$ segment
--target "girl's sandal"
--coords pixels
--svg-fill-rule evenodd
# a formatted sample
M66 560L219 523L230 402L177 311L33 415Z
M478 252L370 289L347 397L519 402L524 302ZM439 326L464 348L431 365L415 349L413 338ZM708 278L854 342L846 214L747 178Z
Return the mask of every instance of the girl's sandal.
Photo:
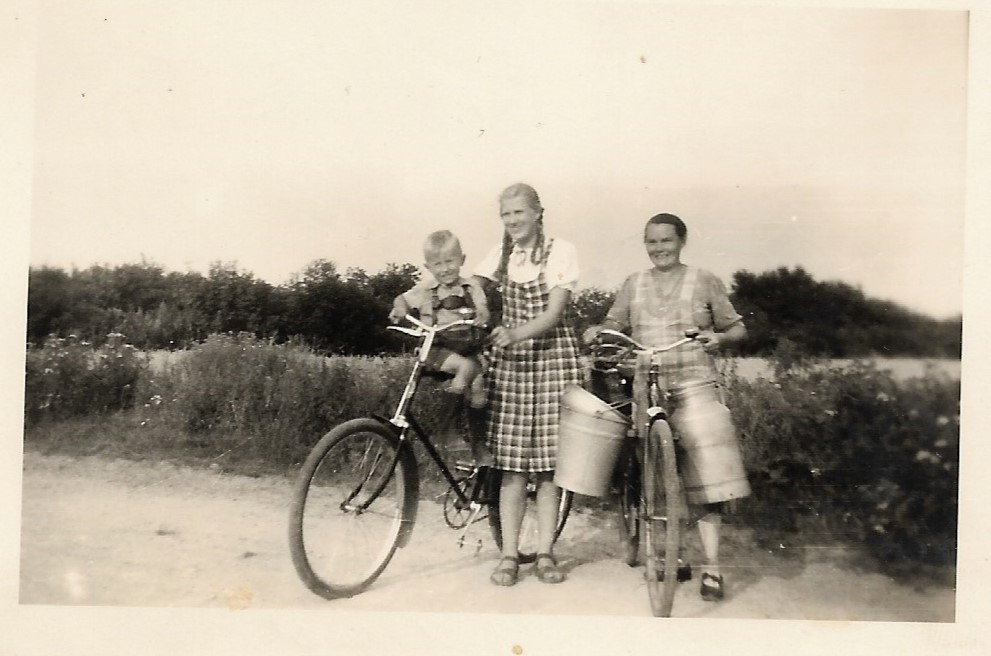
M519 576L519 558L514 556L503 556L500 560L496 568L490 576L490 581L494 584L500 586L511 586L517 583Z
M555 559L550 553L540 553L536 554L535 571L538 580L544 583L554 584L563 582L565 579L565 573L559 568Z

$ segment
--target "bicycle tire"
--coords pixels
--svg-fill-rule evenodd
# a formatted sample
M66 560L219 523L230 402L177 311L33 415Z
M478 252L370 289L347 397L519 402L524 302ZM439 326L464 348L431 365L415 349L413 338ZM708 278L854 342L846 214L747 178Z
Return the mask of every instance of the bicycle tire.
M416 463L410 451L389 427L377 420L365 418L345 422L324 435L304 462L293 491L290 511L289 538L292 560L298 576L313 593L328 599L350 597L362 592L376 580L388 564L398 547L404 545L415 521L417 486Z
M618 488L619 521L617 526L622 558L629 567L636 567L639 563L640 540L641 488L641 474L639 461L634 443L628 440L623 446L617 468L616 484Z
M673 436L667 421L653 421L644 444L643 476L644 502L647 511L643 519L645 540L646 570L645 576L653 615L657 617L670 617L678 584L677 570L684 524L683 510L681 502L681 482L679 476ZM658 533L663 526L663 541ZM663 498L658 497L663 487Z
M531 490L528 484L526 509L521 526L518 547L518 556L520 564L527 564L536 562L537 546L536 490ZM501 515L499 509L501 473L493 469L491 502L488 514L490 529L497 549L502 550ZM573 504L573 492L562 489L558 509L557 523L555 528L554 541L557 541L564 529Z

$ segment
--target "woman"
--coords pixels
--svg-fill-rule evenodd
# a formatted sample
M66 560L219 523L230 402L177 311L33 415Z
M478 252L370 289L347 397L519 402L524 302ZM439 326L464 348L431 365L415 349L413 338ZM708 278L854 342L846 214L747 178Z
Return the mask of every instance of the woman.
M681 252L687 240L687 228L680 218L671 214L659 214L649 219L645 227L644 243L653 268L629 276L618 293L603 325L590 328L583 337L589 342L603 328L632 332L632 338L648 346L664 346L682 338L688 329L698 329L697 341L657 356L664 385L671 391L717 381L718 376L712 356L724 346L738 342L746 337L746 331L740 315L735 311L720 280L708 271L687 266L681 262ZM732 441L728 461L720 462L719 473L700 466L706 446L686 450L685 483L688 502L701 507L703 517L698 522L703 551L706 558L701 579L701 595L706 600L718 600L724 598L724 581L719 571L718 556L722 502L749 495L750 490L745 477L739 447L728 424ZM682 443L690 447L696 436L680 430ZM671 419L675 429L679 430L676 407Z
M582 371L578 357L577 340L570 323L570 301L578 279L578 265L574 247L564 240L546 237L543 226L543 209L536 191L526 184L516 184L505 189L500 196L500 215L505 229L502 244L494 248L476 269L476 275L502 286L502 320L489 337L493 348L487 377L489 408L487 435L498 469L503 470L500 494L502 557L490 578L495 585L508 586L515 584L519 576L518 541L527 500L526 485L532 475L537 483L536 503L538 538L535 572L540 582L559 583L566 578L552 554L560 490L552 481L556 460L559 399L566 385L580 383Z

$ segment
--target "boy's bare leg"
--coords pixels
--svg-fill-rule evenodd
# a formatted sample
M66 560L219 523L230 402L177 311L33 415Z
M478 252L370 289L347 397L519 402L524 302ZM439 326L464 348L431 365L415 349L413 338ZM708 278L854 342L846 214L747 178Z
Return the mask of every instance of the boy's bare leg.
M474 379L478 374L480 370L479 364L472 359L453 353L442 362L440 369L443 372L455 375L447 389L450 393L460 394L464 394L468 389Z

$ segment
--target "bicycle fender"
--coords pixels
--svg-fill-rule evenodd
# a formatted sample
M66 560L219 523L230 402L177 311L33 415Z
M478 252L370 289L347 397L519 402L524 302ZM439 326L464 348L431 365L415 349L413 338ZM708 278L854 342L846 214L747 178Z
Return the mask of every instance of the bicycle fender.
M404 465L404 471L408 473L405 483L406 491L404 500L403 517L397 543L397 548L403 548L409 543L416 520L419 501L419 487L418 468L411 443L403 440L400 444L400 451L399 456Z
M418 466L410 441L405 440L399 443L399 458L402 462L406 473L404 502L400 530L397 542L397 548L403 548L409 543L416 520L419 498L419 489ZM378 422L398 439L402 431L385 416L373 413L368 417Z

